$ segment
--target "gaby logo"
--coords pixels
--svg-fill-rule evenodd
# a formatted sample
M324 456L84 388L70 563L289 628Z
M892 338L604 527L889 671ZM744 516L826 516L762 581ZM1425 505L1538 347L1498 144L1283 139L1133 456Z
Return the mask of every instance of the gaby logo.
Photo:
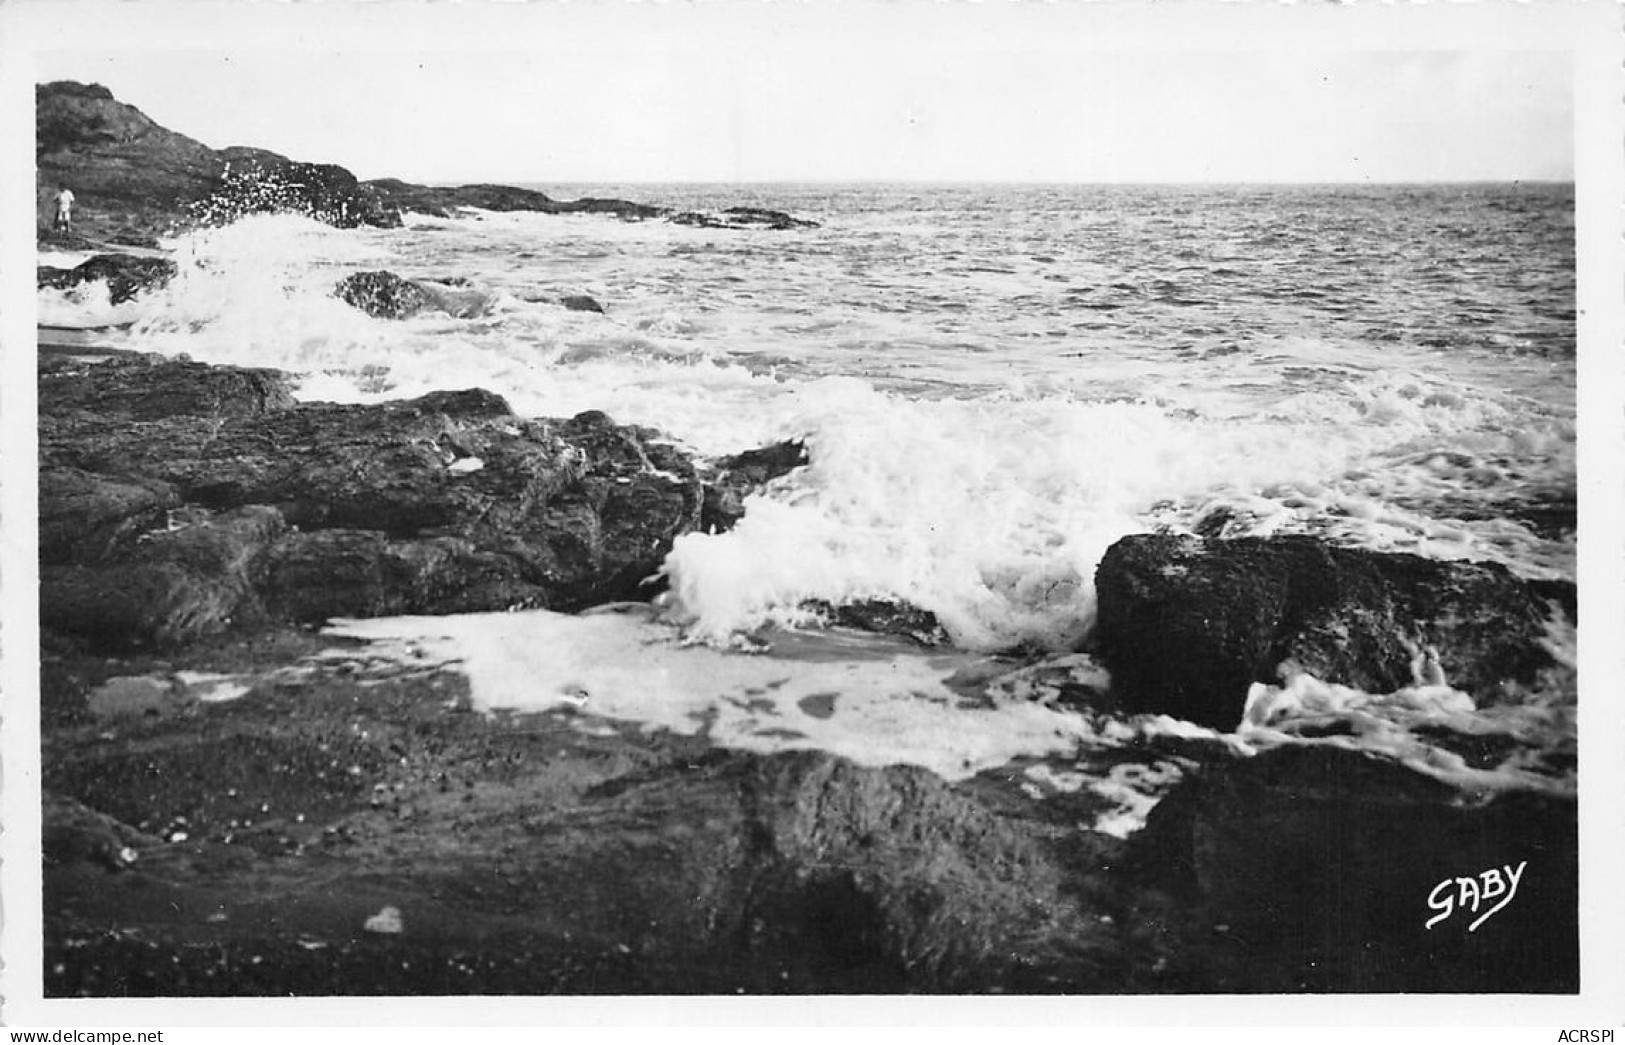
M1478 914L1482 905L1494 903L1468 925L1468 931L1473 932L1489 918L1507 906L1515 896L1528 861L1521 861L1515 869L1511 864L1486 870L1475 876L1447 878L1436 884L1429 894L1427 900L1429 908L1441 912L1426 920L1425 928L1430 930L1437 924L1449 918L1458 911Z

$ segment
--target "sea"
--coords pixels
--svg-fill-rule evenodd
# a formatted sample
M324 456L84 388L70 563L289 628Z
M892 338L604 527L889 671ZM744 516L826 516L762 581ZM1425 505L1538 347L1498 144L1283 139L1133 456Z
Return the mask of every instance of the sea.
M1296 673L1256 686L1233 731L1211 731L1162 716L1113 717L1062 697L1110 690L1110 676L1084 652L1095 615L1094 569L1111 543L1129 533L1312 534L1341 545L1502 564L1525 578L1575 580L1576 404L1574 192L1571 184L1241 186L642 184L537 186L556 198L619 197L691 211L767 206L819 223L808 229L708 229L604 215L471 212L452 218L407 214L405 228L338 230L297 215L258 215L163 242L181 272L166 289L114 307L101 286L39 293L40 323L114 327L107 336L125 347L295 372L303 399L372 403L447 388L490 388L525 416L565 417L589 409L654 429L698 457L718 457L790 438L804 440L811 462L751 497L736 529L679 538L661 570L668 589L655 603L570 616L541 612L333 622L330 634L371 644L332 652L380 672L427 658L465 672L484 710L579 709L580 727L704 731L719 745L762 751L818 746L872 765L919 764L951 778L1014 772L1033 797L1090 788L1103 798L1097 828L1125 835L1191 762L1174 753L1126 761L1152 737L1208 740L1242 754L1285 743L1333 743L1378 751L1465 786L1573 790L1574 630L1554 613L1549 643L1559 666L1525 692L1486 707L1425 672L1399 693L1369 694ZM370 318L331 296L344 274L373 268L443 284L474 304L467 317ZM809 603L896 599L932 612L951 641L937 648L823 627ZM1506 733L1527 748L1492 766L1435 745L1440 723L1465 734ZM589 294L605 312L568 311L560 297Z

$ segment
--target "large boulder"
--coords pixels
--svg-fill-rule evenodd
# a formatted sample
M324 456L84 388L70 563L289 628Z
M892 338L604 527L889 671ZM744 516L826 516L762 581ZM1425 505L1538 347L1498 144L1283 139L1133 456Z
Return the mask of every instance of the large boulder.
M1431 649L1450 684L1482 700L1495 700L1509 683L1528 683L1554 662L1544 643L1552 607L1542 593L1497 564L1444 561L1333 546L1308 536L1218 540L1166 535L1139 535L1124 538L1110 548L1097 568L1098 618L1092 639L1118 693L1134 710L1167 714L1220 729L1236 728L1251 684L1278 681L1282 664L1289 661L1317 678L1377 693L1388 693L1413 683L1418 662Z
M1470 794L1383 757L1328 744L1281 747L1250 758L1213 764L1191 775L1158 805L1136 843L1135 858L1172 883L1184 917L1232 941L1234 989L1394 992L1571 992L1578 989L1578 875L1576 803L1571 795L1509 790Z
M334 295L352 306L378 318L403 319L428 311L435 311L462 318L480 315L489 310L490 296L480 291L467 288L462 280L456 284L406 279L386 270L353 273L334 287Z

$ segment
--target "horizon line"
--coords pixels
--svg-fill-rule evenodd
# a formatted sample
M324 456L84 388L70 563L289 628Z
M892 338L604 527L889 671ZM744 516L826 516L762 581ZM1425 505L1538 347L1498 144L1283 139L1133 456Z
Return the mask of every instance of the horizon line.
M1535 177L1408 179L1324 179L1292 180L1242 179L1198 180L1127 179L1123 180L900 178L653 179L649 178L578 177L545 179L517 178L433 179L416 183L427 187L452 188L470 185L504 185L514 187L550 185L702 186L924 186L947 187L1010 186L1037 187L1327 187L1371 186L1376 187L1502 185L1576 185L1576 178L1570 177ZM375 178L360 178L364 182L392 179L410 181L395 174Z

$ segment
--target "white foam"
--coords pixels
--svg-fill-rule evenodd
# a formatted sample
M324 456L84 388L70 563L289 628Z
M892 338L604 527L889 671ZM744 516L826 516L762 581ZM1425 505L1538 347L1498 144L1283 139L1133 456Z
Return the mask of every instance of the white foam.
M1250 689L1236 739L1252 752L1285 745L1339 746L1385 755L1411 768L1469 792L1521 789L1573 795L1577 783L1572 766L1553 768L1543 757L1573 751L1576 737L1573 692L1552 691L1515 704L1478 707L1471 695L1451 688L1434 660L1420 662L1417 683L1386 694L1376 694L1321 680L1287 665L1280 687L1256 682ZM1507 750L1496 764L1474 765L1421 730L1443 731L1470 741L1474 736L1500 742Z
M1018 758L1070 752L1091 733L1083 718L1032 703L968 701L943 682L971 659L913 651L891 641L839 634L782 636L772 656L735 653L682 642L676 630L653 620L645 606L571 617L546 611L337 621L325 634L370 640L365 656L417 667L452 663L469 677L474 707L487 711L540 712L572 707L588 719L607 719L687 735L703 734L717 746L764 753L795 749L826 750L867 766L917 764L955 781Z

